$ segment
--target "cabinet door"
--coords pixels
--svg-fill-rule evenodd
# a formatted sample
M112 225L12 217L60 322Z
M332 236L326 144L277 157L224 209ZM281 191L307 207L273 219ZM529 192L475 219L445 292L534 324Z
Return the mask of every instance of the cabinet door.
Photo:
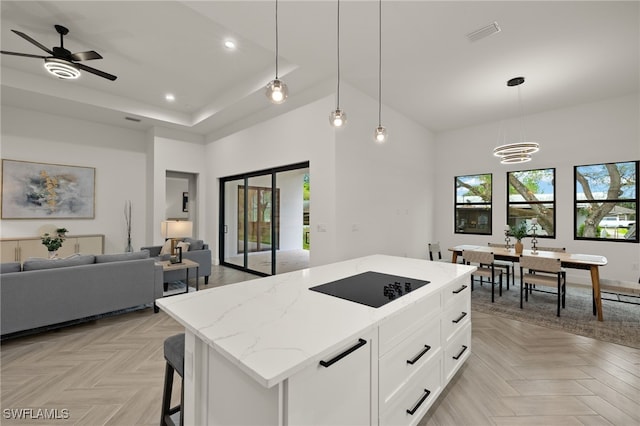
M86 254L103 254L103 236L97 235L96 236L78 237L76 239L77 249L76 247L77 253Z
M296 425L371 425L371 367L373 335L368 333L348 343L325 358L323 364L315 364L288 379L286 393L287 424Z
M61 247L58 251L58 257L63 258L71 255L77 252L76 238L67 238L63 243Z
M19 248L20 258L23 263L26 260L31 257L46 258L48 257L48 252L46 247L42 243L41 239L25 239L19 241Z
M4 241L0 242L0 257L2 263L9 262L14 262L19 260L17 250L18 242L14 240L10 241Z

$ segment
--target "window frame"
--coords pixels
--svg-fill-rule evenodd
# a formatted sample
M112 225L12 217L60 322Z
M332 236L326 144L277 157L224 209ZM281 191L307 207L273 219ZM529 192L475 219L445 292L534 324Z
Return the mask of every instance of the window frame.
M507 224L512 227L518 224L518 222L510 216L510 210L512 206L523 205L539 204L543 205L547 204L551 204L553 213L552 217L553 229L553 233L551 234L541 235L536 233L536 238L540 238L555 239L557 235L557 229L556 212L557 208L556 185L556 167L546 167L533 169L508 171L506 174L506 212ZM510 201L510 175L516 173L520 173L540 171L545 171L549 169L552 173L553 196L552 201L547 200L541 201L529 201L525 200L521 201ZM531 228L527 229L527 237L532 237ZM537 218L539 224L540 218L537 216L531 216ZM538 229L542 230L541 225L538 225Z
M493 223L493 173L481 173L479 174L471 174L454 176L454 234L477 235L492 235ZM464 202L458 202L458 182L459 178L473 178L475 177L479 179L485 176L489 176L490 182L490 194L489 201L473 202L474 203ZM488 228L487 232L476 232L461 230L459 230L458 221L458 210L459 206L471 205L476 206L488 206Z
M639 243L640 239L638 233L638 218L640 211L639 192L640 186L638 179L640 172L640 161L636 160L634 161L625 161L598 163L579 165L574 166L573 180L574 186L573 196L574 194L573 213L574 217L573 224L573 228L574 240L579 241L596 241L630 243ZM615 205L626 202L635 203L635 224L636 226L635 237L630 239L620 238L583 237L578 235L578 223L579 217L578 212L579 208L579 204L602 203L611 203ZM631 163L635 165L635 198L597 199L586 199L578 200L578 182L577 175L579 168L623 164Z

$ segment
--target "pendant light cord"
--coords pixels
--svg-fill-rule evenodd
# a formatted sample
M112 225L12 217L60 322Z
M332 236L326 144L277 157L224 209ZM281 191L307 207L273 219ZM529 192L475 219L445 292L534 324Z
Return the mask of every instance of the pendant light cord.
M337 0L337 92L336 99L337 105L337 109L339 109L340 101L340 0Z
M275 3L275 39L276 47L275 51L276 55L275 62L275 75L276 73L275 78L277 81L278 77L278 62L279 50L278 29L278 0L276 0Z
M382 0L379 0L379 82L378 86L379 110L379 126L381 126L381 88L382 84L381 81L382 61L381 57L382 53Z

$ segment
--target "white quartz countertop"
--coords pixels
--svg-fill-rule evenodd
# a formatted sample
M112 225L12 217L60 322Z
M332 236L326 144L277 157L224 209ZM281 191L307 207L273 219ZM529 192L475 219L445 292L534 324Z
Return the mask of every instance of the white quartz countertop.
M264 386L271 387L355 339L404 307L440 290L442 286L474 270L472 266L380 255L374 255L361 258L243 282L156 300L157 305L199 338L224 356ZM378 308L374 308L310 290L308 288L367 271L373 271L429 281L431 283Z

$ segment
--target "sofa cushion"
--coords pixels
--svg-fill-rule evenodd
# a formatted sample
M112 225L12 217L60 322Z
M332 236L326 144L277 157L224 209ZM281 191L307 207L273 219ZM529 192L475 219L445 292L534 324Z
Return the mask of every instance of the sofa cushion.
M8 263L4 263L0 264L0 273L4 273L19 272L21 271L21 263L19 262L6 262Z
M72 258L64 259L46 259L30 258L25 261L23 265L23 271L47 269L84 265L95 263L95 255L81 255Z
M123 253L112 254L108 254L96 255L95 263L104 263L120 261L126 261L131 260L144 259L149 258L149 251L143 249L143 251Z
M204 246L204 244L203 240L197 240L190 238L185 238L183 241L190 244L189 249L189 251L203 250Z

